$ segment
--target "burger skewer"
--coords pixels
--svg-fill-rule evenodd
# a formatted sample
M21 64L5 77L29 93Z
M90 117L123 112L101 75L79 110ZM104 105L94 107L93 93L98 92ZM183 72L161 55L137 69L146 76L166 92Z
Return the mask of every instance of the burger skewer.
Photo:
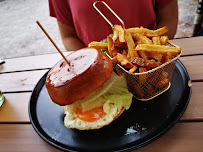
M71 64L69 62L64 55L60 50L52 39L46 31L39 22L40 21L36 21L36 22L39 26L41 29L52 43L61 55L67 63L67 64Z

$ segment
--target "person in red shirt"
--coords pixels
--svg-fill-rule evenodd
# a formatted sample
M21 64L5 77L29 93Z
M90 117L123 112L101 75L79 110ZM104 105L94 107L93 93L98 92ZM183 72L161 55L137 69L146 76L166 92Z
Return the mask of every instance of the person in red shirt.
M113 32L111 26L102 18L98 12L94 9L93 4L96 0L49 0L50 16L55 17L57 20L62 40L66 50L76 50L87 46L90 42L95 41L100 41L106 37ZM169 38L173 38L176 32L178 19L178 11L177 0L126 0L128 1L120 0L104 0L124 22L126 28L137 27L143 26L143 27L151 29L156 29L160 27L167 26L169 30L166 34ZM114 24L121 24L117 19L102 3L98 3L97 6L106 17Z

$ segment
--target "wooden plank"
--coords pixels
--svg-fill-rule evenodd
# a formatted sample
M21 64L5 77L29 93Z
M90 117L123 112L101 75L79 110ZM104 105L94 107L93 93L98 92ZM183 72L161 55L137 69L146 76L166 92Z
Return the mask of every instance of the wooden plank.
M179 39L175 39L168 41L175 44L181 47L182 51L182 54L183 56L188 55L203 54L203 42L202 44L203 40L203 36L198 37L187 38Z
M28 71L24 72L8 73L0 74L0 81L1 79L0 87L3 92L22 91L31 91L39 80L48 70L38 70L36 71ZM203 80L203 70L200 69L203 69L203 55L197 55L199 56L181 57L180 59L183 63L187 69L190 75L192 80L195 81L199 80Z
M23 152L37 152L35 151L42 152L58 152L60 151L51 146L39 137L32 127L31 124L22 125L4 124L0 124L0 151L5 152L12 152L16 151Z
M195 56L191 56L181 57L180 60L184 65L188 71L191 78L191 80L203 80L203 55L199 55Z
M203 121L203 101L202 103L203 99L203 82L195 82L193 83L192 84L192 94L191 99L187 108L182 118L181 117L181 121Z
M5 101L0 110L0 122L7 123L30 123L30 121L28 113L28 108L29 100L31 93L13 93L11 94L4 94L5 98Z
M28 114L28 105L31 92L27 92L29 93L12 93L4 94L6 99L3 105L0 110L0 120L1 123L8 123L6 122L12 123L16 123L14 122L21 123L28 123L30 122ZM181 119L181 121L203 121L203 101L202 103L203 95L203 82L196 82L192 83L192 94L190 102L185 113Z
M37 83L40 79L48 70L38 70L36 71L28 71L24 72L8 73L0 74L0 81L1 79L0 87L2 92L15 92L28 91L32 91Z
M179 152L198 152L203 149L202 138L203 140L203 123L202 122L198 123L179 123L174 126L171 130L157 140L150 144L136 151L141 152L172 152L170 151ZM25 152L29 151L30 152L41 151L45 152L54 151L59 151L56 149L48 144L39 137L30 124L22 125L4 124L0 124L0 143L1 151L5 151L9 152L18 151Z
M53 53L55 54L38 55L34 56L24 57L9 59L5 59L6 62L7 63L1 66L0 67L0 73L16 71L30 70L35 69L43 69L52 67L54 64L62 58L59 53ZM183 54L181 55L186 55L203 54L203 49L202 51L203 45L203 37L192 37L194 38L175 39L169 41L181 47L183 51ZM65 56L66 55L67 55L73 51L69 51L71 52L63 52Z
M9 59L5 59L6 63L1 66L0 67L0 73L10 72L17 71L29 70L36 69L40 69L51 68L55 63L61 59L62 59L61 55L58 53L53 53L55 54L38 55L34 56L24 57ZM65 56L66 55L67 55L74 51L69 51L71 52L63 52Z
M6 62L7 63L1 66L0 67L0 73L16 71L28 70L35 69L40 69L49 68L51 67L58 61L62 58L59 53L53 53L55 54L38 55L34 56L24 57L9 59L5 59ZM183 51L182 55L186 55L203 54L203 49L202 51L203 45L203 37L192 37L194 38L175 39L169 41L181 47ZM66 55L67 55L73 51L69 51L71 52L62 52Z
M138 150L138 152L198 152L202 151L203 147L203 130L202 132L203 126L203 122L199 122L201 123L180 123L176 124L173 128L162 137L157 140L154 142Z

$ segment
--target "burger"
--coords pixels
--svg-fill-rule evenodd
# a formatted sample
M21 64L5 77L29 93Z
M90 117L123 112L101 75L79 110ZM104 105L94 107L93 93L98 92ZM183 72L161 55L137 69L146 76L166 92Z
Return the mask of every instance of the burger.
M93 48L84 48L69 54L66 58L68 63L63 59L56 63L53 67L49 72L46 79L46 87L52 101L57 104L64 107L64 111L65 115L64 122L65 126L68 128L83 130L87 130L98 129L111 123L123 113L123 111L129 109L131 105L132 101L132 94L128 91L126 82L124 76L119 76L113 72L113 66L111 61L101 50Z

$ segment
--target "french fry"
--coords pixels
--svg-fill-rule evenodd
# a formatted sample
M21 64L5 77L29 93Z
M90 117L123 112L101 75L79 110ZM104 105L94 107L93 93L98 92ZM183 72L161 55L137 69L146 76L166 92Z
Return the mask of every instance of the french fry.
M127 50L123 50L122 54L126 56L127 56L128 52Z
M150 30L146 28L141 28L137 27L135 28L129 28L127 29L129 32L133 34L134 33L139 33L144 35L148 37L152 37L157 36L159 35L152 30Z
M87 46L89 47L93 47L99 49L108 49L108 43L98 42L94 41L92 42Z
M120 50L118 51L122 51L124 49L128 50L126 49L128 49L127 46L126 42L120 42L117 38L115 42L114 40L114 45L115 49Z
M113 39L109 36L107 37L108 47L108 53L112 58L112 53Z
M140 44L136 46L135 50L137 51L141 51L154 52L156 53L167 54L165 53L170 52L172 56L175 56L181 52L181 49L178 47L163 46L159 45L142 44L141 44Z
M139 56L144 59L149 59L149 56L147 52L142 51L138 51Z
M148 84L146 87L146 90L147 94L152 95L154 91L154 89L152 85Z
M146 83L147 79L147 74L142 74L144 75L139 75L139 83L144 84ZM140 67L139 69L139 73L147 72L147 69L144 67Z
M113 49L111 49L112 55L112 57L115 57L117 55L118 51L119 50Z
M169 39L167 36L161 36L160 41L161 45L166 45Z
M134 65L127 59L127 57L119 53L117 53L116 58L117 56L117 60L124 68L128 70L132 68L133 68Z
M164 88L165 87L169 84L169 80L166 78L162 80L161 80L155 85L156 89Z
M167 31L168 33L168 28L165 26L156 30L154 30L155 33L160 36L166 33Z
M119 41L121 42L125 42L124 32L124 28L123 30L122 26L118 25L114 25L115 30L117 30L119 35Z
M144 91L141 87L142 85L141 84L137 84L137 85L132 86L132 88L130 88L130 92L132 90L134 93L134 90L137 95L138 96L141 98L144 97Z
M154 74L150 79L150 82L153 84L155 84L155 87L158 89L165 87L168 83L169 82L168 79L168 72L165 71L161 69L158 69L160 70L155 73Z
M161 61L163 56L162 54L151 52L150 54L152 58L153 58L158 61ZM160 38L159 36L155 36L157 37L153 37L152 40L153 44L156 45L161 45Z
M167 62L171 61L172 57L172 54L169 52L167 52L167 54L165 58L165 62Z
M118 62L118 61L116 56L111 59L111 60L113 64L117 64Z
M161 45L160 41L160 37L158 36L154 37L152 39L153 44L157 45Z
M113 37L112 38L114 42L119 36L119 32L116 27L115 29L114 27L113 32Z
M168 72L164 71L162 71L161 75L161 79L166 79L168 76Z
M138 53L135 51L135 45L134 41L130 32L126 31L125 32L125 37L127 44L128 48L128 52L127 57L139 57Z
M148 76L148 80L151 84L155 85L157 82L158 84L158 82L160 79L160 77L163 71L163 68L159 69L158 69L154 72L149 73Z
M156 30L151 30L146 28L140 27L142 28L135 27L137 28L128 28L128 31L132 33L140 33L148 37L160 36L167 32L168 30L169 29L165 26Z
M136 70L137 68L138 67L134 65L128 72L130 74L134 73Z
M150 54L152 58L158 61L161 61L163 56L163 55L158 53L152 52Z
M152 44L152 41L147 37L139 33L134 33L133 32L132 37L136 39L136 41L140 42L138 43L147 44Z
M152 44L152 41L150 39L143 35L139 33L134 33L133 32L132 37L136 39L137 43L148 44ZM149 57L148 53L144 52L145 51L141 51L137 54L139 54L139 56L145 59L149 59Z
M133 58L129 58L129 60L132 64L143 67L150 67L154 68L160 66L161 64L161 62L157 61L153 60L155 59L148 60L144 60L146 59L135 57L131 57Z

